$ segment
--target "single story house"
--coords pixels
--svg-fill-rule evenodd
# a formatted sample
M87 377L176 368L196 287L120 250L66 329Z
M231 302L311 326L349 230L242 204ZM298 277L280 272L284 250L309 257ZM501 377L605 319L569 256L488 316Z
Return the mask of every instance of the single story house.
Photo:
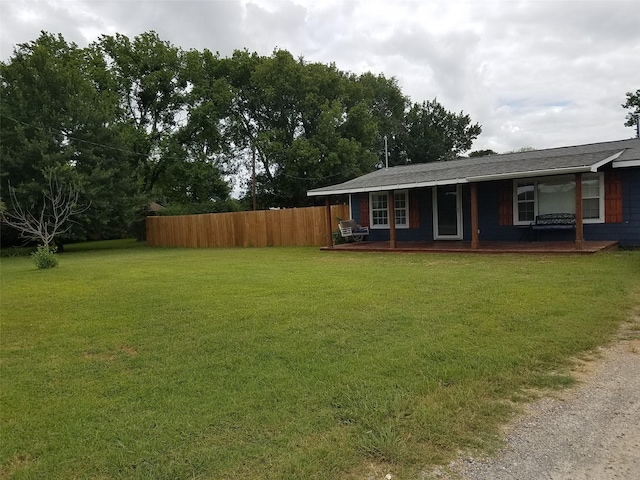
M370 229L367 241L389 241L392 249L398 241L439 241L454 240L470 242L473 249L483 241L531 241L531 226L540 214L571 214L576 227L542 232L546 239L575 241L578 248L586 241L612 240L624 247L640 247L640 138L626 140L460 159L449 161L384 168L340 184L309 190L308 196L325 197L328 205L331 196L348 195L352 220Z

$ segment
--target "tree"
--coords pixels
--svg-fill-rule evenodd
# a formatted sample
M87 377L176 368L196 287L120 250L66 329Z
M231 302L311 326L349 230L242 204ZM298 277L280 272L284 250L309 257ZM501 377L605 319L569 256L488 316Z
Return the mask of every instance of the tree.
M626 116L626 121L624 125L628 127L636 127L636 137L640 139L640 88L634 92L626 92L626 102L621 106L629 111Z
M448 160L452 159L470 149L473 142L482 131L481 127L478 123L472 124L470 117L462 112L456 114L448 111L435 99L421 104L415 103L406 115L406 132L403 141L406 150L407 162L412 163L423 163Z
M536 150L536 148L529 146L525 146L514 150L510 150L503 153L524 153L534 151Z
M350 79L349 105L356 105L365 110L369 118L361 118L362 122L355 124L366 125L370 129L371 137L364 136L366 147L376 154L378 158L377 167L382 167L385 163L385 155L389 156L389 166L406 164L406 152L402 141L406 133L405 114L410 104L409 99L402 92L395 77L388 79L382 75L377 75L367 72L357 77L353 75ZM385 151L384 137L387 137L387 151Z
M172 136L177 131L181 112L185 107L186 81L184 77L184 55L182 50L160 39L156 32L150 31L130 39L126 35L103 36L92 46L105 60L108 71L110 84L117 94L119 104L118 119L123 130L122 147L129 152L126 156L132 167L141 192L151 197L155 186L173 157L170 153Z
M57 237L69 231L71 227L70 218L86 210L90 206L80 207L79 202L80 192L72 185L61 185L55 175L49 173L48 180L48 189L42 192L42 197L39 203L34 203L23 207L16 197L15 189L9 186L9 193L11 205L11 209L4 207L0 213L0 220L20 232L20 236L28 241L35 241L48 252Z
M494 155L498 153L496 152L491 149L485 149L483 150L478 150L470 152L468 155L470 158L487 156L490 155Z
M331 65L307 63L302 58L296 59L287 51L277 50L269 57L263 57L244 51L236 51L231 59L226 59L222 68L234 92L229 123L233 146L238 157L248 162L255 152L258 165L257 187L260 206L301 206L312 202L305 194L308 189L346 180L373 170L379 159L373 150L376 134L376 125L366 103L355 101L349 90L355 81Z
M231 172L226 169L229 151L224 127L232 96L230 89L218 71L219 59L207 50L201 53L194 50L187 52L161 39L156 32L150 31L129 39L126 35L104 36L93 46L105 59L119 99L119 120L126 135L123 139L141 196L166 204L205 203L228 199L231 189L222 176Z
M224 75L222 62L218 55L206 50L202 52L192 50L185 54L185 77L188 86L185 96L186 120L180 124L172 138L170 154L178 160L169 163L165 174L159 182L163 195L168 202L182 204L195 203L201 205L208 202L223 203L230 198L231 187L224 177L232 175L237 171L232 152L233 140L230 135L229 120L234 93Z
M121 235L132 216L134 188L127 165L122 160L122 149L116 115L117 99L111 87L103 59L90 50L78 48L75 44L66 42L62 36L43 32L37 40L17 46L9 60L0 64L0 137L0 152L2 159L0 182L3 191L7 192L11 183L14 197L21 205L31 205L39 199L42 191L48 188L47 174L54 171L60 184L75 184L83 203L93 206L78 216L71 230L65 233L66 238L84 239L90 237L107 238ZM8 229L3 229L2 236L5 241Z

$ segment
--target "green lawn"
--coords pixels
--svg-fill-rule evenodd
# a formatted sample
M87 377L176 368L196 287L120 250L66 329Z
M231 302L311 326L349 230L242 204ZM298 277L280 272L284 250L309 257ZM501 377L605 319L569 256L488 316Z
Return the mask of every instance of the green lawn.
M56 269L38 271L28 258L1 258L0 478L93 479L360 479L392 473L395 478L414 478L431 464L447 461L461 449L489 449L496 447L501 426L533 388L559 388L570 384L569 359L610 340L640 293L640 252L618 252L587 256L532 256L416 255L324 253L314 248L220 249L157 249L139 248L67 251Z

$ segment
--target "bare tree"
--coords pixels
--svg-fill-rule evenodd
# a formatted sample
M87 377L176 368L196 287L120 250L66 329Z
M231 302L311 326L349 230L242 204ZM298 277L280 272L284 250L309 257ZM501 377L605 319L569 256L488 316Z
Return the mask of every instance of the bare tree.
M4 205L0 212L0 220L19 231L21 237L27 240L33 240L48 249L53 242L56 236L66 233L72 226L71 217L87 210L90 205L79 207L79 191L71 184L62 186L55 175L49 174L48 179L48 191L44 191L42 205L38 206L33 205L31 209L26 209L21 206L16 196L15 188L10 185L8 189L12 209L7 209Z

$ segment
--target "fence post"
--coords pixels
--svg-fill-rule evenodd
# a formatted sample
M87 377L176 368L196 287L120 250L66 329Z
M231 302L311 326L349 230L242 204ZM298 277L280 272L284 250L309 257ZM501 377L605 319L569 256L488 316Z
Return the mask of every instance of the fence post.
M330 197L327 195L325 202L326 219L327 247L333 248L332 222L331 213Z

